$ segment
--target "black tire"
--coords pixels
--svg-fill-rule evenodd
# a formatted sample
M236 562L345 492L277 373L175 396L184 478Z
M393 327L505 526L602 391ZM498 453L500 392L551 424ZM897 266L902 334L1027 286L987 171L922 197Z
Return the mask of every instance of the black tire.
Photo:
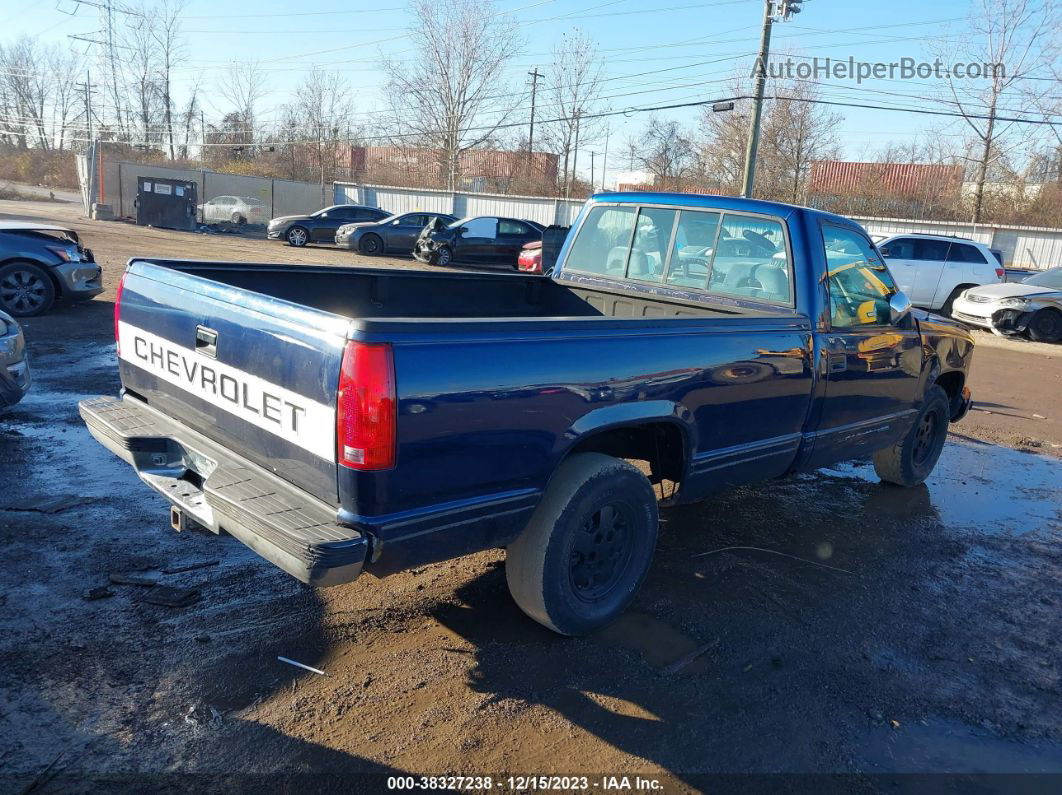
M1062 311L1046 308L1037 311L1030 320L1027 329L1028 336L1034 341L1052 343L1062 341Z
M359 243L359 249L360 253L370 256L379 255L384 253L384 244L382 238L378 235L370 233L363 236Z
M305 247L309 241L309 233L304 227L298 226L294 226L286 232L285 237L289 245L296 247Z
M237 213L233 213L231 219L231 223L236 226L241 226L245 224L246 220L241 214Z
M0 308L15 317L33 317L44 313L51 309L56 300L56 287L49 274L41 267L32 263L19 261L10 263L0 268Z
M437 249L432 258L432 264L447 266L451 264L453 260L452 251L448 246L443 246Z
M967 289L968 289L976 285L963 284L956 287L951 293L940 309L939 314L950 318L954 301Z
M577 636L593 632L617 618L633 599L651 564L658 533L658 513L655 493L647 478L639 470L624 461L595 452L574 455L558 468L524 532L507 548L506 575L511 595L522 610L536 621L562 635Z
M912 487L923 483L935 467L946 440L950 415L950 402L946 393L939 385L929 387L922 406L909 432L900 440L893 445L874 454L874 469L883 482L905 487Z

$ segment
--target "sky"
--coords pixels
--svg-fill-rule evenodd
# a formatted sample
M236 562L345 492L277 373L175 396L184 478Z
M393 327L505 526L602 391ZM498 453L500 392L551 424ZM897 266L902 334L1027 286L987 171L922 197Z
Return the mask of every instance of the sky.
M758 47L764 7L763 0L599 0L495 0L496 7L517 19L525 46L506 71L514 91L527 91L528 71L537 66L549 78L550 49L562 34L577 26L596 40L604 69L603 103L615 110L727 97L727 81L737 73L750 74ZM356 119L368 127L384 106L379 88L385 80L379 66L382 55L416 58L405 33L409 17L404 0L352 1L306 0L298 4L273 0L188 0L183 21L187 59L177 71L178 93L199 77L206 88L216 85L232 60L257 59L269 73L269 93L261 103L261 117L287 100L303 74L314 65L343 73L353 89ZM964 36L971 0L860 2L853 0L805 0L801 13L773 28L772 63L789 55L867 62L928 61L935 50L955 44ZM933 136L961 135L963 122L892 111L834 107L844 118L838 129L845 159L865 159L889 142L906 142L932 131ZM70 0L0 0L6 40L25 34L83 50L91 45L69 38L71 34L93 37L101 27L95 7ZM824 100L918 107L945 86L938 79L870 79L862 83L826 78L819 87ZM608 168L613 172L627 168L621 143L645 124L648 113L631 113L610 119ZM224 100L215 92L207 91L205 110L208 120L227 111ZM701 111L695 108L660 112L656 115L693 125ZM587 149L596 150L596 168L600 168L604 139L580 147L580 173L589 168ZM540 105L539 119L550 110Z

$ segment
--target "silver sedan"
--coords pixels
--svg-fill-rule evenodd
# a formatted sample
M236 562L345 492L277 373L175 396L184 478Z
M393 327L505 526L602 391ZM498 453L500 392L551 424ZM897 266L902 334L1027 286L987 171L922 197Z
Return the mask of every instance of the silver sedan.
M1062 267L1056 267L1031 276L1023 281L986 285L970 288L954 300L952 318L967 324L988 329L999 335L1011 335L1025 333L1033 340L1045 342L1062 342Z

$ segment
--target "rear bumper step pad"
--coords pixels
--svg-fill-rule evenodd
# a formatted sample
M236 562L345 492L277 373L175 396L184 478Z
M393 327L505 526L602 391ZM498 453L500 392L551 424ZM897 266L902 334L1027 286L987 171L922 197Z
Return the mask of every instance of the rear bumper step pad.
M164 416L134 398L99 397L79 402L79 411L93 437L136 469L140 478L196 522L216 532L224 530L301 581L321 588L351 581L360 574L370 548L367 535L336 523L336 509L316 500L275 475L234 455L206 437Z

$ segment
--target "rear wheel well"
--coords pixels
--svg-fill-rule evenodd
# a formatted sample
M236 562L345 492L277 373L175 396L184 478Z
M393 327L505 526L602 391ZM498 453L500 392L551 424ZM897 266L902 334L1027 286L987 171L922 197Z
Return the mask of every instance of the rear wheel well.
M579 453L595 452L630 461L640 468L652 483L659 486L658 497L673 497L685 472L686 454L686 445L683 432L676 424L669 422L651 422L632 426L626 426L599 431L581 440L568 451L566 458Z

